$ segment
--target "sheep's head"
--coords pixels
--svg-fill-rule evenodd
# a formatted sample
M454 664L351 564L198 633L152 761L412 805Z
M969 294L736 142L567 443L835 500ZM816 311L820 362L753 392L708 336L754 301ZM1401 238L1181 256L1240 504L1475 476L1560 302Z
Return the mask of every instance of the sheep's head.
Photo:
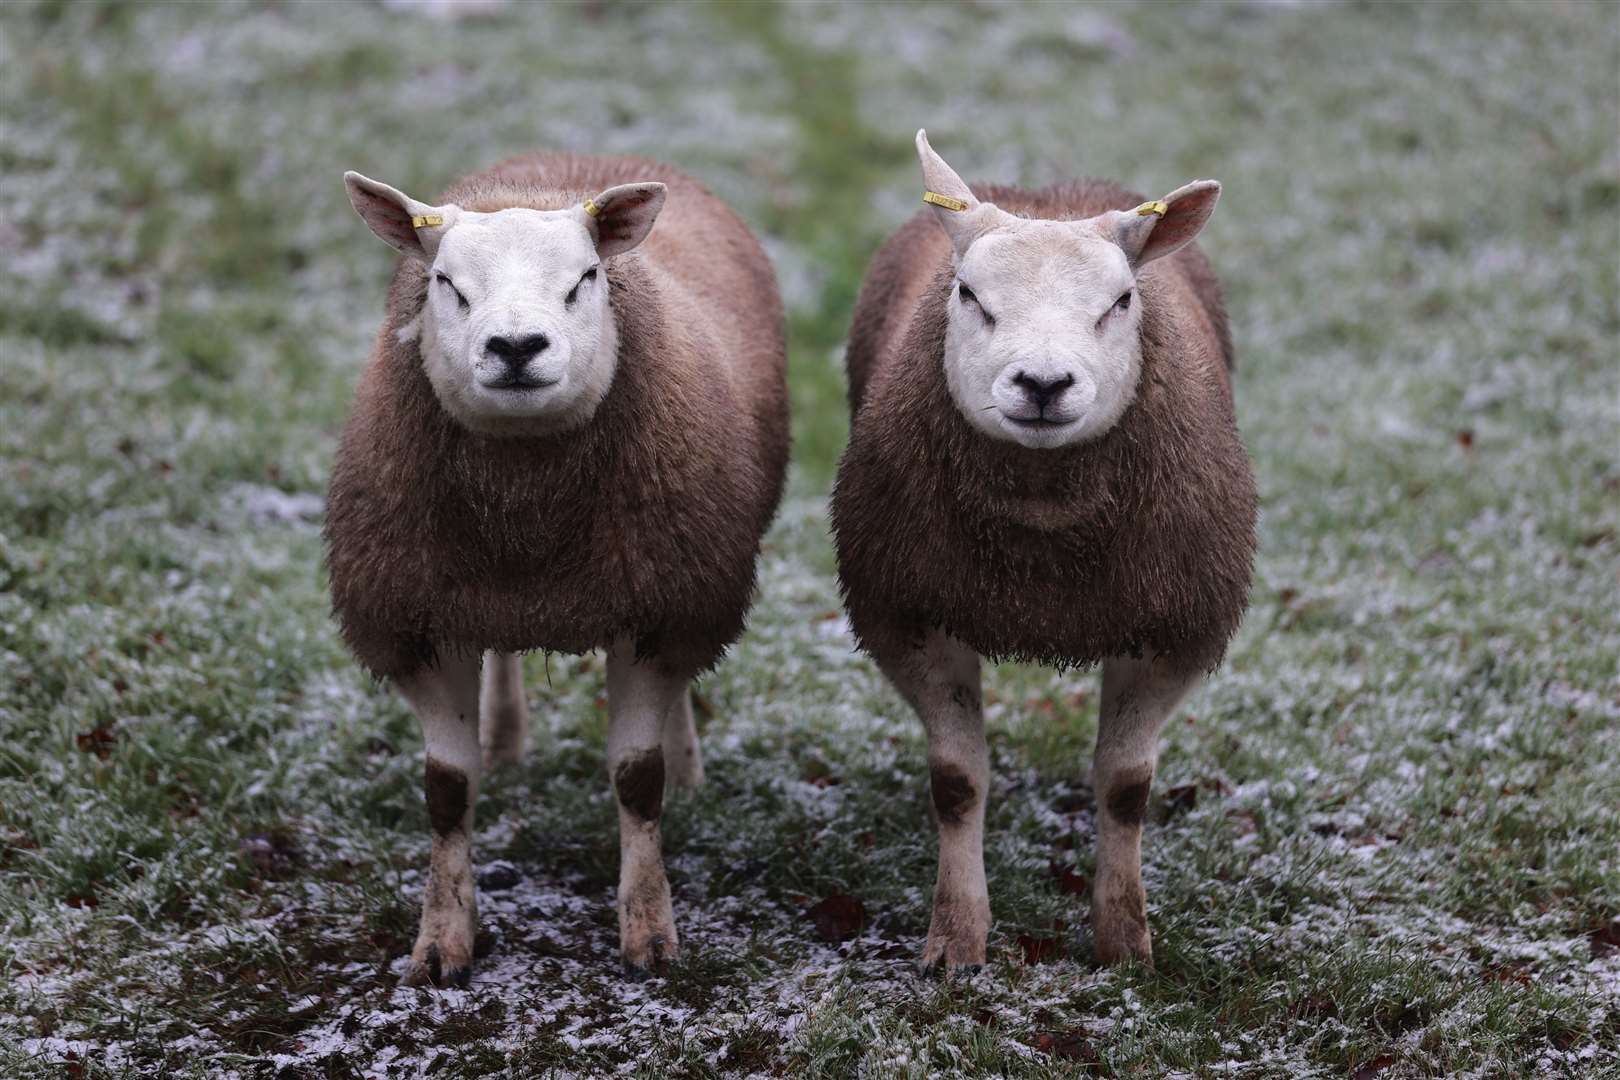
M1160 200L1129 211L1110 211L1086 220L1058 221L1021 218L979 200L918 131L916 142L929 199L952 243L956 273L947 307L944 365L948 387L963 416L984 435L1034 448L1055 448L1094 439L1112 428L1134 399L1141 370L1140 304L1136 302L1136 273L1146 264L1180 249L1197 235L1213 210L1221 187L1214 181L1194 181Z
M639 245L651 228L666 196L663 183L616 185L575 207L551 211L518 208L485 213L421 203L386 185L349 171L344 180L354 207L378 237L428 268L427 296L418 324L401 331L418 335L425 371L441 404L455 419L472 430L495 435L542 435L565 431L588 421L611 387L617 364L617 337L602 260Z

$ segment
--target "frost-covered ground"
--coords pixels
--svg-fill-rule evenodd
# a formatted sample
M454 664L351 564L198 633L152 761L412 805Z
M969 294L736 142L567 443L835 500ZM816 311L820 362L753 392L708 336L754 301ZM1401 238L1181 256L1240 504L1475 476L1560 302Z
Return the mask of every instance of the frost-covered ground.
M7 1076L799 1075L1600 1076L1620 1071L1620 377L1616 250L1620 229L1620 28L1614 6L1567 2L1427 5L501 7L459 23L430 17L444 4L3 5L0 20L0 1070ZM603 770L602 664L594 657L529 660L540 743L528 765L492 776L479 812L485 956L469 991L396 990L426 861L420 738L406 710L347 661L328 622L319 559L320 497L349 392L380 312L390 258L347 208L338 176L350 166L424 194L471 167L537 145L636 151L679 162L733 201L766 237L790 303L798 470L767 550L752 629L701 692L710 784L669 807L665 838L686 959L668 978L627 984L614 966L615 817ZM844 431L839 346L864 260L917 197L909 136L921 123L965 174L1032 181L1106 172L1154 194L1207 174L1227 187L1204 244L1226 278L1241 355L1238 404L1265 498L1253 609L1226 665L1168 730L1145 852L1158 970L1094 970L1082 940L1094 810L1086 774L1098 695L1093 676L1008 667L988 675L995 776L990 833L994 963L971 979L925 982L911 974L928 916L933 854L918 726L851 646L839 614L823 499Z

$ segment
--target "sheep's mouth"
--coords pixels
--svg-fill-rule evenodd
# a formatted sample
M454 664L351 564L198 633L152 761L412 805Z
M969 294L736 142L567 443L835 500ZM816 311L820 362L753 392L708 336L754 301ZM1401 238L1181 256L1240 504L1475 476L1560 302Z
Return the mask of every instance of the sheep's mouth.
M1073 419L1050 418L1042 416L1030 418L1023 418L1010 416L1003 414L1003 420L1025 430L1051 430L1067 426L1075 422Z
M547 380L528 376L505 376L495 380L481 381L481 385L486 389L513 392L519 392L543 389L557 385L562 380L558 379Z

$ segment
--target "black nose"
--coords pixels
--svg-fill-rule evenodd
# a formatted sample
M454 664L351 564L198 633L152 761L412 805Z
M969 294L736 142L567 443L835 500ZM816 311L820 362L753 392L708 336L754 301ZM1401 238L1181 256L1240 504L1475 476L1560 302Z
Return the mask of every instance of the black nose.
M502 360L510 367L516 369L522 367L535 356L546 349L550 343L545 334L536 333L514 339L499 335L490 337L486 342L485 352Z
M1043 381L1020 370L1015 376L1013 382L1022 388L1029 399L1042 411L1061 396L1066 389L1074 384L1075 380L1073 374L1067 374L1062 377Z

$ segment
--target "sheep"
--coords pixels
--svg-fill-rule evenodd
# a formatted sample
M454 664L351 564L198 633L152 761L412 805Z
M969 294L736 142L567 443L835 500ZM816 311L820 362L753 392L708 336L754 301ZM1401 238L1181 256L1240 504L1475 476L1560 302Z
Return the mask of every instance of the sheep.
M325 538L334 612L348 647L368 671L397 685L421 721L426 747L424 790L432 834L420 932L403 976L406 984L467 985L476 922L470 839L481 768L521 758L528 728L518 653L606 651L609 721L607 765L619 808L621 861L618 906L622 958L630 975L644 974L678 958L678 938L659 844L664 786L700 783L703 770L687 687L739 637L754 590L757 550L782 494L788 442L783 311L770 264L746 225L718 199L674 168L644 160L549 153L512 159L458 181L432 206L352 171L344 176L351 203L372 231L402 253L389 290L386 315L341 438L331 482Z
M989 775L980 693L980 657L1074 667L1102 665L1102 702L1092 780L1098 795L1098 856L1090 915L1095 956L1102 964L1153 957L1140 870L1140 844L1161 727L1183 698L1220 661L1246 607L1255 543L1256 496L1249 462L1237 430L1231 396L1232 345L1216 277L1192 241L1214 210L1220 185L1195 181L1150 204L1111 182L1069 182L1038 190L965 184L917 132L928 207L894 233L875 256L858 298L847 354L853 429L836 478L832 509L841 587L855 637L926 725L932 813L939 833L939 870L922 964L926 970L970 968L985 962L990 913L981 846Z

